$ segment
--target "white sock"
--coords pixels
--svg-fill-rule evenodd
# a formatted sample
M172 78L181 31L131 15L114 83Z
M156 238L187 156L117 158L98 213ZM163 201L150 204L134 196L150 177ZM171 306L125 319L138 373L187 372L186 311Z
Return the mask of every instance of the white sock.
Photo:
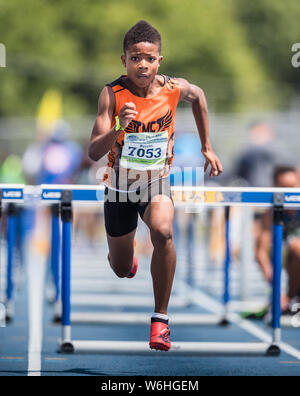
M158 313L154 312L152 315L152 318L155 318L164 320L168 321L169 318L168 315L162 314L163 313Z

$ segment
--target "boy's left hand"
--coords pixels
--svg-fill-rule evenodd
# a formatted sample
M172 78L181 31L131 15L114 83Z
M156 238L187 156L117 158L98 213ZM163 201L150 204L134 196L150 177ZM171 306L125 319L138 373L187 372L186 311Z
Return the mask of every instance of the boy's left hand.
M211 168L209 176L216 176L220 175L223 171L223 169L222 165L220 161L212 149L208 149L206 150L202 150L202 154L203 154L206 160L204 168L204 172L206 172L207 169L209 164L211 165Z

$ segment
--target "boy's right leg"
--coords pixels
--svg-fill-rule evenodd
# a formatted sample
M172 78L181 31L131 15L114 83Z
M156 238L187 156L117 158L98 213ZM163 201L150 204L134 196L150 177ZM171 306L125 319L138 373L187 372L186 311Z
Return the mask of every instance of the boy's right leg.
M134 262L134 238L138 221L138 216L137 205L131 202L126 195L119 193L115 196L115 192L106 188L105 193L104 210L105 226L109 250L108 259L111 267L118 277L130 277Z
M123 236L113 237L107 234L107 238L109 249L109 262L111 267L117 276L121 278L127 277L131 270L133 266L134 252L134 238L136 230L135 228L133 231Z

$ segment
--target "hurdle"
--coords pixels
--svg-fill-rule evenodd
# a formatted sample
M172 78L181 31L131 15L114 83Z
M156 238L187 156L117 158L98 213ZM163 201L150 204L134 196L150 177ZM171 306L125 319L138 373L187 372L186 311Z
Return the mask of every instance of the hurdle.
M282 255L282 215L285 207L300 208L300 189L290 189L274 188L270 189L254 188L195 188L177 188L172 190L174 202L180 205L186 205L223 206L227 207L236 205L268 207L273 209L274 224L273 229L273 263L274 267L272 309L272 340L270 344L264 343L222 343L184 342L178 343L174 342L168 354L183 354L204 355L209 354L232 355L279 355L281 335L280 326L280 298ZM82 352L113 353L128 353L135 354L154 353L147 347L146 342L116 342L80 340L71 340L71 299L70 292L71 244L72 202L77 201L85 203L96 199L99 203L103 197L103 186L85 188L76 186L44 186L42 188L42 200L54 203L60 203L63 227L62 238L62 337L59 341L59 351L63 353ZM229 248L226 255L228 271L230 253ZM228 291L225 287L224 296L228 299ZM226 283L227 285L229 277L227 273ZM226 227L227 233L230 227Z
M0 184L0 208L1 206L0 215L0 221L2 217L3 203L8 204L7 211L7 215L8 219L7 222L6 237L7 255L6 278L6 282L5 299L4 303L6 311L6 321L9 322L13 319L15 310L13 297L14 291L13 273L14 265L14 254L16 246L16 204L24 204L24 184Z

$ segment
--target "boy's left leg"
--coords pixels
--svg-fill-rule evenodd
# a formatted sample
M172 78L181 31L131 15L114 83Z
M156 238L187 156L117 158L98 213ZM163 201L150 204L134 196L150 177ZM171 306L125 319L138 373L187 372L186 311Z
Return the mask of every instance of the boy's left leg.
M167 310L173 282L176 264L176 253L173 241L172 223L174 214L174 209L173 204L170 198L164 195L158 195L148 204L143 216L143 220L150 229L151 240L154 248L151 263L151 270L153 285L155 304L154 314L152 315L151 322L150 348L168 351L171 345L169 337L170 333L168 322Z
M144 213L143 220L149 228L152 243L154 248L151 263L151 271L153 283L155 306L155 312L166 315L173 282L176 264L176 253L173 241L173 236L172 223L174 215L174 207L170 198L164 195L159 195L149 203Z

